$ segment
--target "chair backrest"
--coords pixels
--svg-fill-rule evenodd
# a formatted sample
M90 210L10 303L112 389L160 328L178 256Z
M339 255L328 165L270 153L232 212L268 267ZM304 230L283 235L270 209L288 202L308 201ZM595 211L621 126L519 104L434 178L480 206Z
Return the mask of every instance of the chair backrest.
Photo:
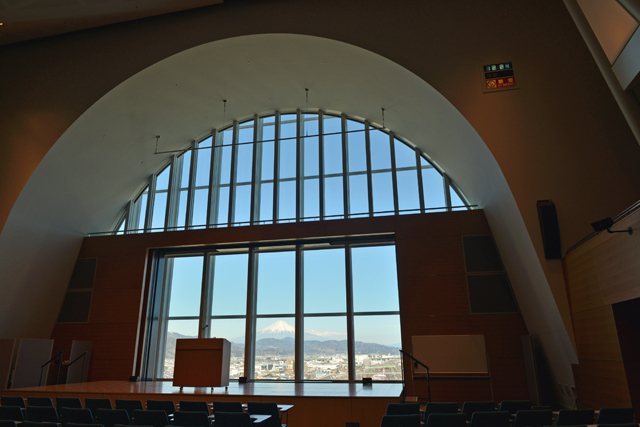
M249 413L243 412L221 412L223 411L215 413L215 427L254 427L250 417ZM259 424L262 425L263 423Z
M52 399L49 397L36 396L38 397L28 397L27 400L29 406L49 406L53 407L54 405Z
M510 413L506 411L477 411L473 413L470 422L470 427L510 427L511 424L510 419Z
M56 407L59 411L63 408L73 408L82 409L83 407L82 401L77 397L56 397Z
M0 427L17 427L16 421L12 420L0 420Z
M511 414L515 414L518 410L531 410L533 406L532 402L529 400L503 400L500 404L499 411L505 411Z
M105 427L112 427L116 424L130 425L131 423L128 411L125 409L112 409L98 408L95 413L96 419L97 424L101 424Z
M426 422L426 427L466 427L466 417L463 413L458 414L448 413L432 413L428 415Z
M389 403L387 406L386 415L403 415L420 414L420 403Z
M66 427L104 427L104 426L100 424L96 424L90 423L91 424L85 423L67 423Z
M617 424L634 423L634 411L632 407L623 407L621 408L601 408L598 415L597 424Z
M23 397L19 396L2 396L1 395L0 400L2 406L18 406L22 408L26 408L25 402Z
M214 414L217 412L244 412L241 402L237 401L230 402L228 401L213 401L213 410Z
M454 402L428 402L426 405L424 415L425 419L430 413L458 413L458 403Z
M209 408L207 402L203 401L189 401L181 400L179 404L180 411L201 411L209 413Z
M467 401L463 403L461 412L465 414L466 419L470 421L472 414L477 411L496 411L495 403L492 401Z
M247 402L247 412L251 414L268 415L272 416L260 423L260 427L281 427L282 425L280 421L280 411L278 408L278 404L274 402Z
M146 404L147 406L147 410L164 410L168 416L173 414L176 410L174 401L168 400L147 400Z
M59 420L56 408L52 406L35 406L29 405L27 409L27 420L34 422L49 422L58 423Z
M141 426L164 427L170 424L167 414L164 410L135 410L133 420L135 425Z
M545 425L549 425L553 423L553 414L551 410L520 410L516 412L513 424L513 427L542 427Z
M41 422L29 421L25 421L19 426L22 427L59 427L57 423L55 422Z
M95 417L97 409L113 409L110 399L106 398L85 398L85 407L91 410Z
M13 421L23 421L24 419L22 409L18 406L8 406L2 405L0 408L0 420Z
M584 425L594 424L594 415L595 411L592 409L561 409L558 414L556 422L556 426Z
M176 411L174 414L174 419L173 424L177 426L186 427L210 427L211 423L209 420L209 417L207 413L202 411Z
M115 409L122 409L126 410L130 419L132 419L134 410L139 409L143 411L144 407L141 400L135 400L115 399Z
M410 414L408 415L384 415L382 418L380 427L421 427L421 415L417 414Z
M598 424L597 427L637 427L640 425L637 423L624 423L620 424Z
M58 409L61 423L63 427L67 426L70 423L93 424L94 418L90 409L84 408L75 408L63 407Z

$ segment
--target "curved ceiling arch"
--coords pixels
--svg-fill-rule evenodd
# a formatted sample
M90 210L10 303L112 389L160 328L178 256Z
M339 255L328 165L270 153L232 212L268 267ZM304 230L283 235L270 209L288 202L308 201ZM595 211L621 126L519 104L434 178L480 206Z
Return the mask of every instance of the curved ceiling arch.
M498 164L479 135L455 107L431 86L410 71L375 53L344 43L317 37L287 34L263 34L226 39L197 46L162 60L126 80L97 101L68 128L42 160L18 197L0 237L0 268L13 283L7 283L7 298L16 300L26 292L42 295L42 300L28 308L16 304L0 316L0 325L16 324L6 319L24 319L20 327L0 332L4 336L41 336L43 319L53 327L61 299L85 233L110 229L120 209L142 183L168 159L169 154L155 155L156 135L160 135L158 151L176 150L232 119L268 111L310 107L338 111L382 124L381 108L385 109L385 126L415 144L449 174L471 203L484 208L509 271L518 301L533 301L531 309L520 303L529 330L550 335L567 367L573 353L566 331L550 332L561 320L521 214ZM543 306L552 307L544 317L533 312ZM309 89L308 105L305 89Z

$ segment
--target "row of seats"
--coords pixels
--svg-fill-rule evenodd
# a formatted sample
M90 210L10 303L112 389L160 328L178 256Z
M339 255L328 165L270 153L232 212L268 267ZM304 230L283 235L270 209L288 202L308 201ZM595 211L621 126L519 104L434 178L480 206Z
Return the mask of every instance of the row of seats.
M141 426L164 427L171 424L182 427L211 427L209 405L204 401L180 401L178 412L172 400L147 400L145 410L141 400L116 400L114 410L109 399L86 398L84 408L79 398L57 397L55 408L51 398L28 398L28 407L21 397L2 396L1 400L0 413L0 421L27 422L47 422L60 423L64 427L73 427L78 424L108 427L134 425ZM271 415L261 425L265 427L287 427L281 424L279 408L275 402L248 402L246 413L241 402L216 401L212 403L216 427L225 426L226 420L234 426L243 425L251 426L250 414ZM34 402L38 403L43 406L35 406Z
M419 403L393 403L388 405L386 414L382 420L381 427L419 426L422 421L429 427L466 427L468 422L470 427L541 427L553 424L553 411L543 409L532 409L531 401L503 401L497 409L494 402L464 402L460 413L456 402L443 403L431 402L427 403L423 414ZM633 408L602 408L599 412L597 420L597 425L635 425ZM574 410L562 409L558 414L556 421L557 426L593 425L595 420L595 411L591 409Z

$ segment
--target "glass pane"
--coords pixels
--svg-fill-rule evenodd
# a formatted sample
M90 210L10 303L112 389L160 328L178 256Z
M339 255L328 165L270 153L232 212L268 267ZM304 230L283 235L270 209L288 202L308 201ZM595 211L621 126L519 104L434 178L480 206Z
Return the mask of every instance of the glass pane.
M231 342L230 354L230 371L229 378L235 379L244 376L244 359L245 343L244 339L246 327L246 319L210 319L210 337L225 338Z
M193 216L192 225L194 227L206 225L207 216L208 194L208 188L206 189L199 189L194 192Z
M295 220L296 216L296 181L286 181L280 183L278 189L278 196L279 200L278 209L278 220Z
M279 178L295 178L297 175L296 171L297 163L296 165L297 160L296 155L297 150L296 143L297 143L296 139L280 140L279 153Z
M199 256L181 257L167 258L167 267L166 271L171 274L167 279L166 286L170 290L168 308L168 317L187 316L199 316L200 310L200 303L202 287L203 263L204 256Z
M337 317L305 317L304 322L305 328L303 349L304 359L304 380L348 380L348 362L347 347L346 316Z
M286 251L284 252L265 252L256 254L257 266L257 314L295 314L295 251Z
M341 117L332 116L324 115L323 132L325 134L339 133L342 132L342 124Z
M399 311L398 291L395 248L392 244L387 246L361 247L351 248L353 287L353 303L355 312L394 311Z
M371 164L372 170L389 169L391 168L390 136L389 135L379 130L371 130L370 133L371 157Z
M373 173L372 176L373 204L374 213L378 213L393 214L395 209L394 207L393 184L392 176L391 172L384 172L380 173Z
M117 232L118 235L124 234L124 232L126 228L126 219L124 219L121 223L120 227L118 227Z
M132 229L139 230L143 230L145 227L145 223L147 207L148 190L148 186L144 191L138 198L134 204L134 213L138 215L138 220L137 224L133 224Z
M156 181L156 191L168 190L169 184L169 180L171 172L171 168L172 167L168 166L157 176Z
M434 208L444 208L446 207L444 191L443 178L441 174L434 168L422 169L423 188L425 205L425 209ZM439 209L443 211L447 209ZM439 210L431 210L431 212Z
M345 248L338 248L334 249L310 250L303 251L304 313L346 313L346 287L345 254Z
M304 152L304 160L303 164L305 177L314 176L319 176L319 137L309 137L303 139Z
M167 323L167 333L165 339L165 345L164 360L159 363L160 367L159 378L173 378L175 357L175 351L176 339L189 338L195 338L198 336L199 322L198 320L169 320Z
M218 192L218 207L216 217L214 224L221 225L225 225L228 223L229 207L229 187L221 187Z
M338 219L343 217L344 213L343 186L343 180L341 175L337 177L325 178L324 191L324 208L325 212L324 214L326 219Z
M416 160L416 155L415 150L411 148L402 142L397 139L394 139L395 153L396 168L411 167L417 167Z
M387 315L385 316L355 316L354 321L356 364L356 379L360 380L364 377L369 377L376 381L402 381L402 361L398 350L401 346L401 337L400 320L398 315Z
M198 187L203 186L209 187L209 182L211 159L211 138L207 138L198 144L199 149L197 154L196 171L196 181L195 185Z
M189 185L190 168L191 164L192 151L188 150L178 158L182 160L182 171L180 179L180 188L187 188Z
M297 122L297 114L282 114L280 117L280 139L293 139L295 142Z
M364 174L360 175L349 176L349 211L350 217L359 214L368 214L369 209L368 206L368 189L367 176Z
M355 172L367 171L366 156L365 132L356 132L354 133L349 133L347 136L348 160L348 173ZM349 121L350 125L353 122Z
M314 113L315 114L302 114L302 124L303 130L302 128L301 136L310 136L319 135L319 115Z
M260 197L259 220L263 223L263 221L273 221L273 190L274 186L273 183L261 184Z
M230 183L231 163L232 148L229 146L224 146L220 147L216 147L215 151L218 174L218 178L217 176L218 184L222 185Z
M163 231L165 223L166 212L167 204L167 191L159 193L156 193L155 198L153 209L152 219L152 223L151 228L155 230L152 231Z
M402 211L409 211L403 213L418 213L420 208L419 192L417 170L397 171L398 200L399 210Z
M259 133L258 137L260 141L273 141L275 138L275 116L268 116L259 119L260 126L259 129Z
M347 127L347 131L364 131L365 128L364 123L349 119L347 119L346 122Z
M233 142L233 127L231 126L219 132L218 136L219 140L217 144L215 145L231 145Z
M211 315L217 316L230 315L246 315L248 268L248 253L241 254L217 255L210 255L210 269L213 273L213 302ZM226 334L228 335L215 335L228 337L228 340L237 336ZM238 336L244 335L244 331L242 331Z
M303 185L304 183L303 192L304 195L303 200L303 217L309 219L313 220L317 220L320 215L319 208L319 179L305 179Z
M274 180L274 151L275 143L276 142L272 141L262 143L261 164L261 180Z
M451 203L453 210L466 210L468 209L463 201L460 197L455 190L453 186L450 186L450 193Z
M328 135L330 136L325 136L323 142L324 150L324 171L325 175L336 174L342 173L342 139L341 135Z
M188 190L182 190L177 193L178 198L177 202L178 206L178 213L177 220L176 224L177 228L184 228L186 219L187 200L188 196Z
M288 318L261 318L257 319L256 324L257 333L256 340L256 351L254 379L260 379L283 380L294 380L295 342L295 337L294 318L290 317Z
M249 225L250 218L251 204L251 184L247 185L240 185L236 187L235 192L234 220L233 222L237 225Z
M253 142L254 124L254 120L250 120L239 124L238 127L238 143L241 144L246 143Z
M250 183L252 179L253 155L253 144L247 144L243 145L237 145L236 162L236 183Z

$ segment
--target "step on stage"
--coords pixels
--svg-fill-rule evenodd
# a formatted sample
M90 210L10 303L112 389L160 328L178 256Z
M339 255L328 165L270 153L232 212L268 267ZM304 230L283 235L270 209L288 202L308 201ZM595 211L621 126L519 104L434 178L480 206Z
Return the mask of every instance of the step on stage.
M114 404L116 399L137 399L145 402L150 399L161 400L172 400L177 403L181 400L228 401L240 401L244 403L251 401L273 401L279 404L289 404L294 406L289 413L289 426L294 427L325 427L330 426L345 427L346 423L359 423L359 427L379 427L381 419L385 412L388 403L399 402L403 384L393 383L374 383L371 387L360 384L318 382L293 383L289 382L254 382L243 384L231 382L228 387L204 388L185 387L182 391L169 381L155 381L131 383L124 381L98 381L92 382L2 390L2 396L45 396L54 397L109 398Z

